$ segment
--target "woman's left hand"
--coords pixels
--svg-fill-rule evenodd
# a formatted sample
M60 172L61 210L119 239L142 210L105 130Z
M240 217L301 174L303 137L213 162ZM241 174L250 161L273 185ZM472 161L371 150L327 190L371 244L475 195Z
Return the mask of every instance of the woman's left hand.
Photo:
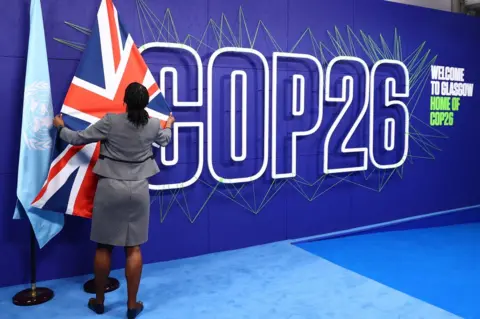
M62 126L63 128L64 124L64 121L61 114L56 116L55 117L53 120L53 125L57 128Z

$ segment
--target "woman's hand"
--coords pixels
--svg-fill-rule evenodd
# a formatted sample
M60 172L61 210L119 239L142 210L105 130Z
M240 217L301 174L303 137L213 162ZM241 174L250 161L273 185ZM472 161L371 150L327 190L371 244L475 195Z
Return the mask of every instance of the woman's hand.
M53 120L53 124L56 128L63 127L64 125L64 121L61 114L56 116L55 117Z
M171 127L175 121L175 117L174 117L171 112L168 119L167 118L166 128L171 128Z

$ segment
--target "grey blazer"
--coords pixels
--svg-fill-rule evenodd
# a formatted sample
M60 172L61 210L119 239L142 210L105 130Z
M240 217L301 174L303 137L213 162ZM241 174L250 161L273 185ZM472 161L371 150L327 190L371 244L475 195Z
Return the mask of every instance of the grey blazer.
M93 170L95 174L104 177L121 180L143 180L156 174L160 171L153 157L152 148L152 144L155 143L163 147L167 146L171 140L171 129L162 129L158 119L151 118L147 125L139 128L135 127L128 119L126 113L122 114L108 114L100 120L83 131L74 131L67 128L62 128L59 135L61 139L70 144L75 145L83 145L100 141L101 142L100 153L100 157Z

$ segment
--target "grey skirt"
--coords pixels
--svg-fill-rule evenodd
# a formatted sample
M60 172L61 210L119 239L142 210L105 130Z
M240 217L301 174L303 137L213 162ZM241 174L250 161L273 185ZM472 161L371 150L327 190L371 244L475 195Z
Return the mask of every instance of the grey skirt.
M94 201L94 205L92 217L91 238L92 241L102 244L125 247L141 245L148 240L149 213L150 206L149 185L147 180L135 181L126 181L107 178L100 178L98 183Z

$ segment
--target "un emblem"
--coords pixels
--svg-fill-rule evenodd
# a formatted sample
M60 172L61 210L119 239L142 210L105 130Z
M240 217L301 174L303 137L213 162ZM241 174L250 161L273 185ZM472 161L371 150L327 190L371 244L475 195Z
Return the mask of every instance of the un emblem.
M27 122L22 125L23 128L22 135L24 141L28 148L35 150L50 150L52 145L52 140L51 131L53 114L52 111L52 104L50 92L50 87L49 83L42 81L38 82L34 82L26 87L24 98L24 109L28 110L29 114L25 116L23 120Z

